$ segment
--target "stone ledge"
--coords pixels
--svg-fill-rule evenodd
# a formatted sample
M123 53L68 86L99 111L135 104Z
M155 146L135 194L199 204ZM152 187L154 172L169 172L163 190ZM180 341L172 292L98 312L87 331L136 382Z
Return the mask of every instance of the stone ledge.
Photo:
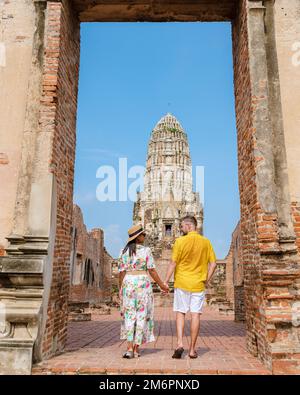
M9 257L5 256L0 258L0 277L2 273L9 273L32 274L30 273L39 274L43 274L43 269L44 263L42 258L32 257L25 256L27 257L20 256L16 257Z
M91 313L87 313L81 312L82 313L71 312L70 314L69 312L68 320L71 322L78 322L87 321L91 321Z
M216 1L200 0L196 2L192 0L180 0L176 2L172 1L158 1L154 2L149 0L142 0L135 2L129 6L127 0L121 0L114 2L105 2L97 0L73 0L75 10L78 12L80 21L85 22L103 22L112 21L116 22L121 21L125 22L142 21L159 21L163 22L170 21L229 21L234 19L236 10L236 0L231 0Z

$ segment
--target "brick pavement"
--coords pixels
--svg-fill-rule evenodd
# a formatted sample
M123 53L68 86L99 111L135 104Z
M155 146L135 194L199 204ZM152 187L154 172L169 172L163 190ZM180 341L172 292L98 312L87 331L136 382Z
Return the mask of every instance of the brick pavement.
M94 315L91 322L70 322L68 328L68 340L65 353L43 362L34 366L32 374L137 374L142 373L183 374L271 374L258 359L250 355L246 350L245 335L245 325L241 323L235 323L232 317L222 315L206 306L201 321L200 336L197 344L199 357L194 360L188 358L186 350L181 360L175 360L171 358L173 350L176 346L176 332L174 314L171 308L157 308L155 310L155 329L156 341L142 347L142 357L129 360L120 357L126 348L126 342L119 339L120 325L120 319L118 310L113 310L111 315ZM188 350L188 342L189 320L185 329L184 348Z

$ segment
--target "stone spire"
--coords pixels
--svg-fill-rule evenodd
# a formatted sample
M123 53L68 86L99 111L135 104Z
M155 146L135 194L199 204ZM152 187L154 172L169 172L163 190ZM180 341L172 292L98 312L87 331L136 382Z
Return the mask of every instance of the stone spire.
M133 218L135 223L141 222L146 230L147 234L147 242L151 246L156 257L160 257L164 249L170 249L176 237L180 236L180 220L184 215L191 214L195 216L198 222L198 230L202 234L203 216L203 211L199 199L198 193L193 192L192 183L192 170L191 161L187 136L179 121L171 114L169 113L160 119L152 131L149 143L144 181L144 191L138 194L138 199L134 206Z
M186 195L191 197L192 191L192 177L191 160L189 151L189 147L186 134L179 122L174 116L169 113L158 122L152 132L148 147L148 152L145 179L144 184L145 198L148 200L166 200L166 194L172 192L174 200L179 201L183 200Z

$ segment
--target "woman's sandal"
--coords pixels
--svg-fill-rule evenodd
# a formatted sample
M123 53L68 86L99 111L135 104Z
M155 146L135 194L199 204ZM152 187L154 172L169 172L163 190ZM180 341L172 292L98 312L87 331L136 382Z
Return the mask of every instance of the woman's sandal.
M195 354L194 355L190 355L189 353L189 358L194 359L196 359L198 356L197 352L195 350Z
M140 357L141 356L141 352L139 348L138 349L137 351L135 347L134 349L134 356L136 357Z
M185 348L181 347L175 350L173 355L172 356L173 359L181 359L181 357L184 351L184 349Z
M130 359L134 358L134 352L132 351L127 350L123 355L123 358Z

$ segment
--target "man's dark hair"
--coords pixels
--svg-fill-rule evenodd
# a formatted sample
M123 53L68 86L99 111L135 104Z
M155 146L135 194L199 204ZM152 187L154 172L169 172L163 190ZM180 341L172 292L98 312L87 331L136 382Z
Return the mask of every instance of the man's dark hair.
M197 221L195 217L190 215L185 216L184 218L182 218L181 222L187 222L192 224L196 227L194 228L197 228Z

